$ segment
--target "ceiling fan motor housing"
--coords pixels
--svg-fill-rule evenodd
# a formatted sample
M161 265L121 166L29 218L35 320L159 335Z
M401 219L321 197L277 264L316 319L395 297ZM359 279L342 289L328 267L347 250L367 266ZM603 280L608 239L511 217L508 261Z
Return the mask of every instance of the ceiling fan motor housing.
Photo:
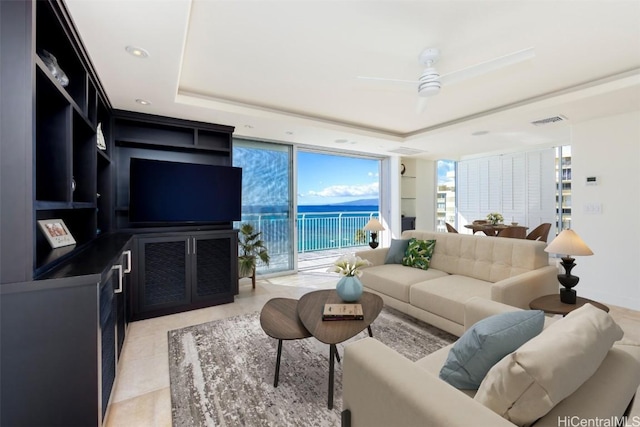
M419 79L418 92L419 96L424 97L432 96L438 94L441 88L440 75L434 68L430 67L423 71Z

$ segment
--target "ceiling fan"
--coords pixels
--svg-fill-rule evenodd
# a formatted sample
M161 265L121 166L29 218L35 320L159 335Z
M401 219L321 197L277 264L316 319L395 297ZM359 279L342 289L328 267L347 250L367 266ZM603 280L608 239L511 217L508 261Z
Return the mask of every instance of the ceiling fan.
M448 85L475 77L533 58L535 55L534 47L530 47L482 62L456 71L441 75L437 71L434 66L440 58L440 51L436 48L428 48L421 52L419 56L419 62L426 67L420 76L418 80L405 80L375 77L358 76L358 79L367 80L377 82L387 82L417 85L418 97L419 95L417 110L418 113L422 112L426 106L426 98L439 94L442 85Z

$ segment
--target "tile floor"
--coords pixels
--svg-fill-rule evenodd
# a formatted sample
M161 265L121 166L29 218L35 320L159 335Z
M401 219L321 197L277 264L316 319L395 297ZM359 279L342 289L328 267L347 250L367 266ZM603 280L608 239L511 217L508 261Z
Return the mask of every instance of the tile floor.
M335 286L336 275L325 271L326 267L315 269L308 269L297 274L259 280L255 290L252 290L250 280L244 278L240 283L240 292L234 303L130 323L125 344L118 369L117 379L106 421L106 427L114 427L151 426L156 427L171 426L171 403L169 385L167 331L232 316L253 312L260 310L266 301L274 297L288 297L297 298L310 290ZM611 306L611 314L625 331L625 338L640 343L640 312ZM631 414L640 416L640 404L637 404Z

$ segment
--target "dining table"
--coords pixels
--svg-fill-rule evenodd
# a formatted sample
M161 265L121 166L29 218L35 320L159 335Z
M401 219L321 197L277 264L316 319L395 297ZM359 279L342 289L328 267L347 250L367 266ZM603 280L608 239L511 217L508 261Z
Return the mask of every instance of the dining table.
M517 224L502 224L480 223L473 223L471 224L464 225L465 228L473 230L473 234L481 232L488 236L497 236L500 231L506 228L516 228L516 236L519 238L525 238L528 227Z

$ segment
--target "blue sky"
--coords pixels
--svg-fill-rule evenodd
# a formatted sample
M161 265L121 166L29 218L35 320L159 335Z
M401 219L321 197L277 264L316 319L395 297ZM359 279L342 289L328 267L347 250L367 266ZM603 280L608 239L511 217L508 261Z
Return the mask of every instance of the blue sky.
M362 199L379 198L379 160L374 160L298 151L298 205L318 205L340 203Z

